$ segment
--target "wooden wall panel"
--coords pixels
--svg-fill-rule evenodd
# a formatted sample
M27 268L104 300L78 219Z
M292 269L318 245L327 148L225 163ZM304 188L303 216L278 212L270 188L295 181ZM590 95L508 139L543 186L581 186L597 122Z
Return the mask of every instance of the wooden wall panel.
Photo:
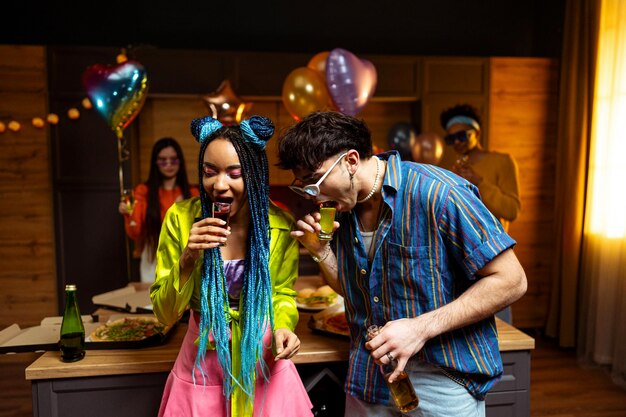
M519 168L522 208L519 218L511 224L510 233L518 242L515 251L525 269L529 284L527 294L513 306L514 324L519 327L543 327L547 313L551 283L552 255L555 242L553 230L556 135L558 69L555 60L530 58L491 58L490 63L490 115L489 122L490 132L489 149L510 154L516 159Z
M19 133L7 131L0 135L0 221L0 295L0 329L17 322L21 326L37 325L43 317L57 314L56 280L53 241L53 216L47 129L35 129L29 122L34 116L45 116L47 109L45 52L43 47L0 46L0 119L5 123L14 118L23 124Z
M135 164L139 162L139 178L134 170L134 182L145 181L148 175L150 154L152 145L159 137L170 136L176 138L183 148L190 182L198 183L197 162L198 146L190 131L189 126L192 118L205 116L208 112L199 96L169 97L155 95L148 98L139 118L139 134L138 155L133 156ZM388 132L395 123L414 121L415 103L411 101L389 102L373 101L357 116L364 119L372 131L372 142L383 149L389 149L387 137ZM268 117L275 122L275 134L268 144L266 149L270 166L270 184L275 185L289 185L293 179L290 173L286 174L277 167L278 137L295 122L279 99L259 99L251 98L253 105L249 115L260 115Z

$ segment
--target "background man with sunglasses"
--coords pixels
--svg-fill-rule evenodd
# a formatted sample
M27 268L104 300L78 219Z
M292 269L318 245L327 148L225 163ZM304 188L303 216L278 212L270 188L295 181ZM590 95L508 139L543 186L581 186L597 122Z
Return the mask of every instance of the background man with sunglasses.
M516 242L504 232L501 225L481 202L475 186L450 172L433 166L402 161L397 151L372 156L371 133L363 121L335 112L312 113L288 130L279 141L279 167L292 170L296 178L290 189L318 203L334 200L337 204L336 231L332 242L318 240L319 212L303 216L292 233L319 263L323 276L331 287L344 296L351 337L350 361L345 383L347 416L399 416L377 364L398 363L390 379L395 380L403 369L408 373L420 399L418 415L484 416L484 396L500 377L502 369L493 314L520 298L526 290L526 276L512 249ZM366 343L366 328L375 324L385 326L377 336Z
M452 145L455 151L459 154L459 158L450 169L478 187L483 202L487 207L502 223L504 230L508 232L510 222L516 219L520 210L518 171L517 165L512 157L507 154L484 150L480 144L481 124L479 116L474 108L467 104L461 104L446 110L440 116L441 125L445 129L447 134L444 139L447 145Z

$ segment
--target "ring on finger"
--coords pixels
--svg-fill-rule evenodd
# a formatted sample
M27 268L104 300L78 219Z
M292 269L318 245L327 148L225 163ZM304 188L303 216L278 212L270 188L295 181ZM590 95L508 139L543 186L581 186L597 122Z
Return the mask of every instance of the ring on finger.
M387 351L386 356L389 360L391 362L395 361L394 360L394 359L393 355L389 352L388 353Z

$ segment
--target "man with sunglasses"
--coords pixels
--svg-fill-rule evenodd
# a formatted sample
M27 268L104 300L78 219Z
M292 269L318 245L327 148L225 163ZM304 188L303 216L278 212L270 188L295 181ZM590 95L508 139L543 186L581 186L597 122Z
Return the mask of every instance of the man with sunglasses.
M519 195L518 169L514 159L508 154L488 151L482 148L480 141L481 130L480 119L475 109L467 104L461 104L448 109L441 114L440 121L447 134L444 139L447 145L451 145L460 157L450 169L454 172L478 187L482 200L487 207L501 222L505 231L508 231L510 222L516 219L521 207Z
M346 382L346 416L400 416L391 399L378 365L393 362L398 366L389 379L394 381L403 370L408 373L419 397L418 415L482 416L485 411L484 396L503 374L493 314L520 298L526 290L526 276L512 249L515 243L481 202L476 187L448 171L433 166L402 161L396 151L372 156L371 133L363 121L336 112L320 112L311 114L289 129L279 141L279 167L291 170L296 178L290 189L320 204L334 200L338 212L333 240L329 242L318 238L320 214L316 212L303 216L292 233L319 263L322 274L330 286L344 296L352 341ZM366 329L373 324L385 326L377 336L367 342Z

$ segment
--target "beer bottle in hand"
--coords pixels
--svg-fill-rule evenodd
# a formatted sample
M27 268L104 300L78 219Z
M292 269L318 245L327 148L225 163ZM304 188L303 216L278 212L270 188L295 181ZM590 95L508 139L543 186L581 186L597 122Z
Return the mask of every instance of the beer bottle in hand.
M66 298L66 302L60 334L60 340L59 344L60 348L62 361L67 362L72 362L80 360L85 356L85 332L77 301L76 294L77 290L76 285L71 284L65 286Z
M402 371L394 382L390 382L389 378L397 366L397 361L391 360L387 365L381 365L381 371L389 389L392 397L398 409L404 413L408 412L416 408L419 404L419 400L407 372ZM373 325L368 327L367 332L367 339L370 340L376 336L382 330L382 326Z

